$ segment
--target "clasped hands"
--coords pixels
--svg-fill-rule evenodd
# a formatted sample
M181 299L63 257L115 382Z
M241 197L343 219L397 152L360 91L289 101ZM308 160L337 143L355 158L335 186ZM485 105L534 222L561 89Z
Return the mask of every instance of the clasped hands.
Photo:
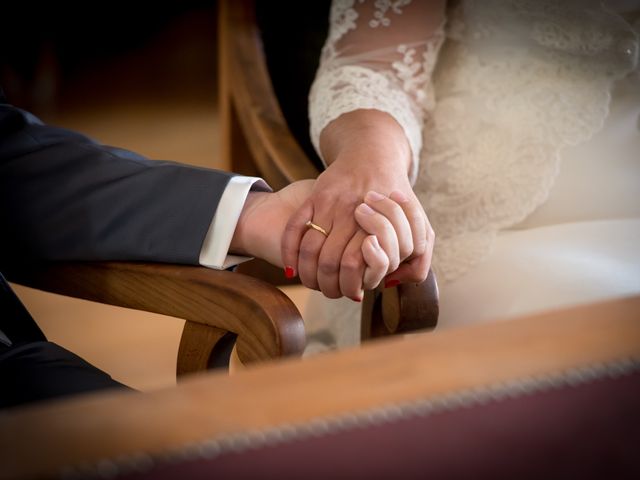
M338 202L331 202L331 195L337 195L333 190L320 190L319 195L329 201L319 202L312 197L316 180L305 180L294 183L275 193L253 192L249 195L236 229L230 251L262 258L277 266L283 267L288 277L299 276L301 283L310 288L319 290L329 298L348 297L355 301L362 301L364 290L376 288L383 280L387 287L407 282L422 282L426 277L430 266L434 235L422 208L417 201L411 201L402 191L392 191L388 196L372 190L360 198L348 190L341 189ZM327 235L306 225L309 220L325 230ZM316 209L315 205L328 205L326 209ZM341 211L332 211L332 206Z

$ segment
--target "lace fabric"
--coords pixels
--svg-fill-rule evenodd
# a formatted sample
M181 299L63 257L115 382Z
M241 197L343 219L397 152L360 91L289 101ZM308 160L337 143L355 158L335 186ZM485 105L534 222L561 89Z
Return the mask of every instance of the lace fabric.
M433 265L441 283L459 277L488 254L498 231L516 226L546 200L558 171L562 148L586 141L601 128L608 113L611 84L637 67L638 36L622 18L595 0L554 1L548 0L466 0L447 12L447 29L442 29L441 11L428 2L368 2L334 1L330 33L310 99L312 137L317 148L320 132L331 121L343 113L360 108L375 108L393 115L407 134L414 155L415 189L437 234ZM385 32L373 43L365 41L375 29Z
M443 2L413 2L406 0L369 2L362 0L337 0L332 3L329 34L323 50L319 70L310 93L310 107L311 139L318 153L320 134L326 125L344 113L358 109L375 109L390 113L403 128L410 144L413 157L411 179L415 181L418 169L420 152L422 148L422 132L425 114L435 106L435 98L430 79L444 35L443 25L444 13ZM369 30L375 30L375 36L369 35Z

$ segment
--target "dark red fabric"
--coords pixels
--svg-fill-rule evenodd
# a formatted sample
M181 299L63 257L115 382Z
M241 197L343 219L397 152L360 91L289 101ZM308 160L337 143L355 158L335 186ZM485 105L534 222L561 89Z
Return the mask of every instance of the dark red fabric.
M640 371L622 377L601 379L582 385L564 387L421 417L412 417L373 426L360 426L318 437L308 437L282 444L220 455L208 460L196 460L175 464L159 464L147 473L122 476L131 479L255 479L427 479L551 479L586 479L640 478Z

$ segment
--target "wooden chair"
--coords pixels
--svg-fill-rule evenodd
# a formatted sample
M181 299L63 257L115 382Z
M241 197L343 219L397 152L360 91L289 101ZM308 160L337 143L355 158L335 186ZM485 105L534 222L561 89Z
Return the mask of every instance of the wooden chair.
M305 345L304 325L297 309L288 297L276 288L260 280L237 273L213 270L202 267L178 265L123 262L101 262L69 263L63 262L47 264L12 272L4 272L10 281L41 290L102 303L178 317L186 320L179 347L176 371L178 376L208 369L227 366L234 346L239 360L244 364L287 356L301 354Z
M296 6L300 11L300 3L290 0L278 3L278 9L268 2L256 2L252 0L221 0L219 14L220 110L222 122L221 138L222 155L233 170L244 174L262 176L276 191L296 180L317 177L322 167L308 137L307 93L313 79L327 27L329 2L305 2L304 13L292 22L281 13ZM402 285L396 288L378 290L366 293L363 306L362 339L434 327L438 316L438 291L434 274L430 272L428 280L418 285ZM262 278L274 284L287 283L281 272L259 262L251 262L240 267L240 271Z

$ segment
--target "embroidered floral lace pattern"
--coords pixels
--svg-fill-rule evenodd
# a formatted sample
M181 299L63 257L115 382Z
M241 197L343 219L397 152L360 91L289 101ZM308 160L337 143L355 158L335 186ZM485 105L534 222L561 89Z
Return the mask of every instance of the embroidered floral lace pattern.
M395 20L403 18L405 11L412 6L410 0L388 1L375 0L372 16L361 13L367 2L363 0L339 0L333 2L330 18L330 32L322 54L321 65L310 94L311 137L317 151L320 134L326 125L344 113L358 109L377 109L391 114L404 129L413 152L413 167L412 180L416 178L422 141L422 131L425 112L434 107L434 93L429 81L437 56L437 52L444 37L442 27L428 36L418 28L413 42L392 44L382 48L355 55L340 52L339 43L347 37L349 32L361 28L382 29L393 28ZM377 66L370 66L370 58L377 61Z
M414 153L414 167L419 153L421 161L415 187L437 235L433 264L440 281L456 279L488 254L497 232L518 224L545 201L557 175L562 148L586 141L601 128L607 115L612 82L636 67L639 40L626 22L601 6L598 0L553 1L549 0L466 0L448 14L445 44L438 55L441 37L436 33L417 45L400 44L392 47L400 57L390 60L388 69L370 68L363 59L340 58L334 45L350 30L370 27L360 17L355 2L336 2L333 12L343 20L336 36L329 42L311 97L312 136L316 142L324 126L340 114L359 108L376 108L392 114L404 128ZM391 25L376 28L394 28L394 20L403 16L389 8ZM439 63L431 79L436 57Z
M412 0L398 0L394 1L386 0L375 0L375 6L376 10L374 14L374 18L369 21L369 26L373 28L380 26L390 26L391 20L386 16L390 8L394 14L402 14L402 8L410 3Z
M456 279L488 254L496 233L520 222L546 200L557 175L561 148L586 141L601 128L607 115L612 81L633 69L633 57L625 49L637 49L637 39L620 18L601 9L598 2L565 2L484 0L464 2L452 15L451 29L434 82L438 98L431 122L425 128L421 167L415 189L437 234L433 264L441 281Z

